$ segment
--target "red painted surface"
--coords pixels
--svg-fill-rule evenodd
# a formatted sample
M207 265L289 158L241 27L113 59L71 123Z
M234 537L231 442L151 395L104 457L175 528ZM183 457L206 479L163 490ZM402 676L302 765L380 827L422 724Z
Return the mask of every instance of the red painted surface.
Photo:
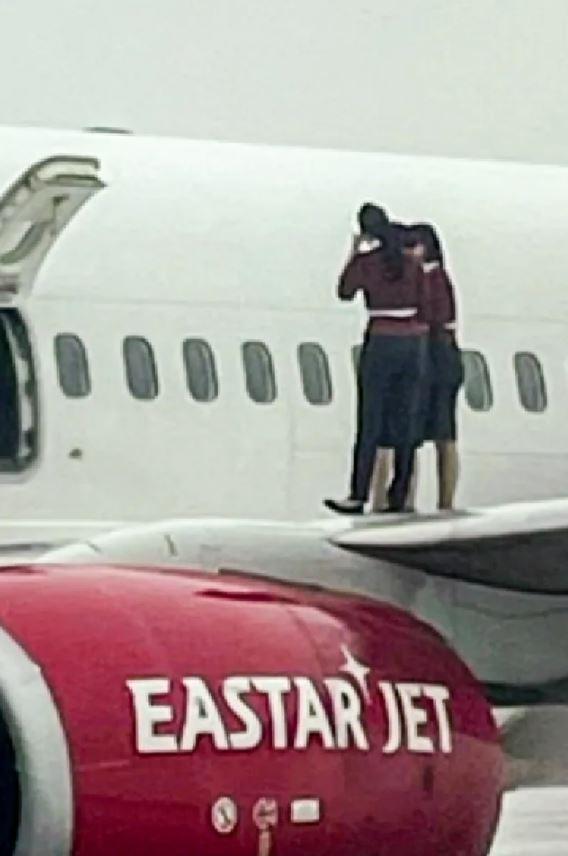
M260 833L253 819L253 806L263 797L277 800L278 820L269 843L275 856L300 853L345 856L474 856L486 855L499 808L502 761L491 713L470 673L434 631L399 610L373 601L266 583L261 580L130 569L34 568L1 571L0 623L41 666L58 706L70 746L73 766L75 809L74 855L131 854L138 856L227 856L256 856ZM262 742L256 749L219 751L208 736L201 736L194 751L143 755L136 751L133 702L127 680L162 676L172 681L172 693L158 700L175 708L174 722L156 726L155 732L180 735L185 718L184 676L204 677L220 709L222 681L231 676L303 676L311 679L330 714L324 678L344 677L356 687L354 679L339 670L345 662L342 645L371 670L367 678L369 704L363 700L361 718L370 748L324 749L319 736L312 737L306 749L273 749L267 698L253 692L247 699L266 727ZM388 730L385 705L378 688L378 681L438 684L449 687L453 752L420 755L403 748L387 756L383 752ZM221 796L231 796L240 810L238 825L228 836L217 833L211 821L211 806ZM322 820L308 825L292 825L289 815L292 799L320 798ZM286 719L292 735L297 724L296 697L292 692L286 703ZM420 733L438 738L431 702L421 701L429 720ZM242 730L242 723L224 709L227 729Z

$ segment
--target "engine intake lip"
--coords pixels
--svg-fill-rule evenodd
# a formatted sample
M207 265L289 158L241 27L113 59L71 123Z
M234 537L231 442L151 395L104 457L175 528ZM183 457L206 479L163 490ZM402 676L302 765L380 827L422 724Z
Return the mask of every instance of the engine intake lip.
M66 738L56 705L40 668L5 630L0 627L0 716L3 726L0 730L0 741L3 733L9 775L11 758L13 763L13 773L17 778L12 794L19 823L12 831L11 849L0 851L0 856L47 856L62 856L71 852L73 828L73 800L71 767Z

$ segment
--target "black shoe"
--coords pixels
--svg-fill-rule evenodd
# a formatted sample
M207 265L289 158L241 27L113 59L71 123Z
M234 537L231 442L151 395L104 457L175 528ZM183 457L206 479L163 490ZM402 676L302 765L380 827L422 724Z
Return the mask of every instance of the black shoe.
M363 514L364 508L364 501L349 498L343 500L325 499L324 502L325 507L337 513L343 514L358 515Z

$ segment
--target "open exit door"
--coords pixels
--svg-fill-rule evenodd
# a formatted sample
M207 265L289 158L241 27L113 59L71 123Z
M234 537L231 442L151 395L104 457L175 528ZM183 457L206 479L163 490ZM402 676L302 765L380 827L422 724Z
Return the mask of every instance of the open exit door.
M99 176L100 162L93 158L66 156L55 156L36 163L18 178L0 198L0 299L16 295L23 298L31 292L37 272L45 257L57 238L84 203L105 186Z
M39 454L40 426L39 400L31 341L21 308L32 293L37 273L51 247L80 208L94 195L105 186L99 175L100 165L96 158L63 155L48 158L32 165L0 196L0 473L18 473L28 468Z

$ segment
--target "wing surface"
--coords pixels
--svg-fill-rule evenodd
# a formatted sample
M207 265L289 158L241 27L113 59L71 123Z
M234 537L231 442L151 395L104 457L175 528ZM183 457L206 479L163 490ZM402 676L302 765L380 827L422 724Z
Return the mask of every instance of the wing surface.
M568 594L568 498L535 502L518 503L455 513L426 515L374 516L370 519L360 518L345 529L330 534L329 541L339 547L363 555L392 562L440 576L512 590L545 594Z

